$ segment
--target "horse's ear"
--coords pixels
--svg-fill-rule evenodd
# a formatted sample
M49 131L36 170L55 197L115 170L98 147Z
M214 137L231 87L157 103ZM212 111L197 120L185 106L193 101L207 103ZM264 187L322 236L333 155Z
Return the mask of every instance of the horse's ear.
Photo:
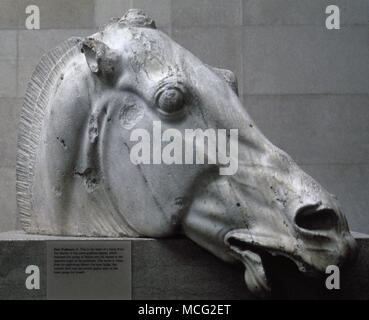
M87 63L92 73L97 75L104 80L110 82L114 80L119 70L119 65L118 53L114 50L109 47L104 43L96 39L92 38L86 38L80 43L81 52L84 53Z
M238 95L238 83L237 78L233 72L229 70L225 69L215 68L216 67L211 67L214 72L221 78L228 83L228 84L237 95Z

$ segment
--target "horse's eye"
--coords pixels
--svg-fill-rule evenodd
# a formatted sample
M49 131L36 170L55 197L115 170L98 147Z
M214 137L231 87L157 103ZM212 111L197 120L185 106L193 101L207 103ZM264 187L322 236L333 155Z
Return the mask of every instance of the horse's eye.
M158 105L160 109L166 113L173 113L178 111L182 109L184 105L184 95L179 89L175 88L168 88L162 92L158 98Z

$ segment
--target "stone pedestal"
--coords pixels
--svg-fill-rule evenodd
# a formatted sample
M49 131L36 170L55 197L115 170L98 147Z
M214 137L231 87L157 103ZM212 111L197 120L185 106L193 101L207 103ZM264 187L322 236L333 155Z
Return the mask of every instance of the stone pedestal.
M132 299L242 299L256 299L248 291L244 283L243 276L244 270L243 266L226 264L186 238L180 238L160 240L150 239L109 239L40 236L24 234L20 231L0 233L0 299L48 299L47 273L48 268L47 247L51 241L59 240L65 243L72 240L91 244L109 241L129 242L131 267L130 271L131 283L131 295ZM340 290L326 290L325 285L325 279L313 279L302 276L291 262L281 258L272 259L267 270L272 283L274 299L369 299L369 236L353 233L360 246L360 252L355 264L341 272ZM39 290L26 290L25 285L25 268L29 265L38 265L40 269L40 276L41 282Z

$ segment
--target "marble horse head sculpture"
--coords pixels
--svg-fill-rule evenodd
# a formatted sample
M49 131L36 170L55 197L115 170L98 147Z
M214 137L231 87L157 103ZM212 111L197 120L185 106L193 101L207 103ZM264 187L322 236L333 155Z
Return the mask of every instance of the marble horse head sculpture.
M289 257L301 271L310 274L322 272L329 265L342 265L352 257L356 247L345 218L335 198L299 168L289 155L275 146L260 132L238 98L236 78L232 72L207 65L155 27L155 22L140 10L130 9L121 19L114 19L101 31L86 38L71 38L42 57L33 74L27 89L21 115L17 160L17 201L21 224L25 232L37 234L106 237L150 237L159 238L182 234L227 262L241 261L245 266L245 282L252 292L264 297L271 291L265 271L262 252Z

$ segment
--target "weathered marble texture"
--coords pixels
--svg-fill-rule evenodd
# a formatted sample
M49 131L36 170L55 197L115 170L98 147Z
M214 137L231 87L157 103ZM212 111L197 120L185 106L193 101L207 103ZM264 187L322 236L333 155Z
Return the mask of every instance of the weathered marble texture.
M121 18L114 19L101 31L85 39L71 38L42 58L33 75L28 87L21 116L17 161L17 198L22 226L28 233L58 235L112 237L167 237L182 233L226 262L240 261L246 266L245 281L251 291L261 296L270 295L270 286L264 270L263 261L267 255L283 255L293 260L301 271L310 274L322 273L329 264L343 265L355 256L356 244L348 229L346 220L335 198L299 168L289 156L266 139L249 116L237 96L237 81L231 71L209 67L154 27L156 23L141 11L132 9ZM162 130L174 128L184 133L186 129L238 129L238 171L228 176L219 175L220 163L187 165L147 164L135 165L129 157L134 144L130 138L133 129L140 128L152 133L154 121L161 121Z

